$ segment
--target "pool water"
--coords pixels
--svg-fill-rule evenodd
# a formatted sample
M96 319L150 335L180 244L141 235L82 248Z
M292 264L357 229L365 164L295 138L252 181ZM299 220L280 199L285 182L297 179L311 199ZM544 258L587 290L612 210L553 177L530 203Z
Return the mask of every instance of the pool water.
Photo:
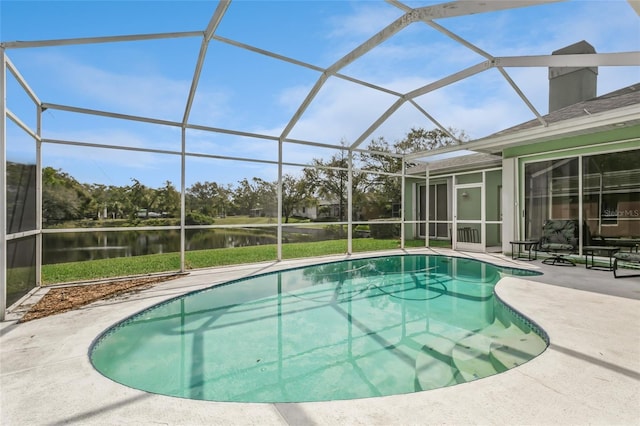
M442 256L400 255L328 263L249 277L188 294L152 307L117 324L97 339L90 352L91 362L103 375L124 385L153 393L202 400L246 402L295 402L351 399L408 393L455 385L499 373L528 361L545 350L547 342L543 331L496 299L493 287L503 274L527 275L534 272L503 268L473 260Z

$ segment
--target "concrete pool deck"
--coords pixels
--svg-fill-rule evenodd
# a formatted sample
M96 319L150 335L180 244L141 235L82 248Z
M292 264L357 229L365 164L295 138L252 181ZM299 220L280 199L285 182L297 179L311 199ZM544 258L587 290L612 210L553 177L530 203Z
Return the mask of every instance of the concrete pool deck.
M456 252L442 249L409 249L406 253L434 253L485 260L496 264L538 269L545 275L523 279L506 277L496 286L496 293L507 303L537 323L548 333L551 343L546 351L528 363L494 376L455 386L410 394L356 400L308 403L265 404L223 403L182 399L146 393L117 384L94 370L88 358L90 344L105 329L125 317L168 298L239 277L309 264L344 259L348 256L335 256L192 271L184 277L157 285L141 292L95 303L81 309L21 324L9 315L8 320L0 323L0 425L109 424L234 425L380 425L467 424L577 424L640 425L640 278L613 279L612 272L585 270L584 266L568 267L542 265L539 261L513 261L507 256ZM391 251L372 255L400 254L404 251ZM366 255L353 255L348 258L360 258Z

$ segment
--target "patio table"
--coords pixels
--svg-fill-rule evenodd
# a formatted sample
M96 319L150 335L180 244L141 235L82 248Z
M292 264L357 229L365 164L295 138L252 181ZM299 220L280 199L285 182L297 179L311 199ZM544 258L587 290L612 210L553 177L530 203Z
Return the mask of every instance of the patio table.
M599 269L613 271L613 256L616 252L620 251L620 247L612 246L583 246L583 253L585 257L585 267L588 269ZM594 254L597 252L601 252L605 254L609 259L609 266L599 266L595 264L594 259ZM590 257L590 263L589 260L589 255Z
M537 248L538 240L519 240L515 241L510 241L512 249L512 259L517 260L515 259L528 260L537 260ZM533 256L532 255L532 250L534 251Z

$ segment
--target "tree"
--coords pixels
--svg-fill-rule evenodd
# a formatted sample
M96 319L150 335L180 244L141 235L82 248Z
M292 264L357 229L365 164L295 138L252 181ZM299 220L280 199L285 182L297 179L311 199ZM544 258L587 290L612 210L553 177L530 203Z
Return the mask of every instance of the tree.
M221 185L216 185L216 194L214 198L214 202L215 210L218 216L225 217L228 209L232 206L232 196L233 192L232 187L229 183L225 186Z
M108 189L107 202L107 209L108 217L112 219L123 219L127 216L129 211L133 210L126 195L126 187L123 187L110 185Z
M455 145L458 141L454 139L445 132L439 129L426 130L421 128L412 128L406 135L404 139L397 141L394 145L394 152L402 154L414 153L415 152L432 150L450 145ZM464 131L452 128L447 128L448 132L462 142L468 141L469 137Z
M127 196L133 209L129 213L130 218L136 218L141 210L145 210L145 218L148 218L158 199L158 193L154 190L147 187L135 178L132 177L133 185L127 187Z
M416 152L427 151L457 143L455 139L451 138L448 134L439 129L426 130L421 128L413 128L406 135L404 139L395 142L392 146L382 137L371 141L367 147L369 152L361 152L358 158L362 169L373 172L367 175L365 191L368 195L368 203L372 211L380 217L390 217L393 212L393 206L400 204L401 196L401 180L397 177L387 175L401 173L403 158L388 154L399 154L404 155ZM465 132L450 128L448 132L463 141L468 139ZM410 167L415 163L406 163Z
M238 186L233 193L233 200L236 207L237 207L240 214L249 215L257 208L258 200L258 195L257 186L255 183L255 178L253 178L254 183L253 184L245 178L238 182Z
M303 203L309 199L311 188L308 184L305 179L297 179L293 176L289 174L285 174L282 178L282 214L284 217L286 223L287 223L294 210L300 207Z
M197 182L187 189L186 200L187 210L193 212L198 212L211 217L213 214L214 200L218 191L217 184L214 182L205 181L204 183Z
M91 217L99 219L106 217L106 207L107 187L102 184L84 184L87 191L91 196L88 204L88 208L91 213Z
M304 169L305 178L317 196L331 202L336 202L338 206L338 221L344 221L346 216L347 186L349 181L347 168L349 163L344 151L340 151L340 153L333 155L327 163L321 159L312 159L312 167Z
M371 218L375 218L392 217L394 204L399 204L401 199L401 183L400 178L388 175L393 174L401 173L402 169L402 157L390 155L398 148L389 146L388 142L382 137L376 140L372 140L367 147L370 152L361 152L358 158L360 167L365 170L370 171L366 176L364 185L367 196L367 215Z
M256 207L260 208L263 216L273 217L277 215L277 182L269 182L255 176L253 179L255 191L257 192L257 203Z
M170 217L174 217L179 216L180 212L180 193L178 192L170 181L166 181L164 187L157 190L158 194L157 200L157 207L163 215Z
M309 184L315 195L328 201L335 202L338 206L338 221L345 221L347 214L347 202L349 178L348 161L347 150L340 150L340 152L334 155L326 162L321 159L312 159L312 167L304 168L304 178ZM352 198L354 206L357 206L364 196L364 173L354 170L352 178ZM357 209L354 208L354 217L358 216Z
M42 212L44 221L53 222L68 220L75 220L83 218L85 207L90 204L90 197L85 188L71 176L64 172L50 167L45 167L42 171L42 180L43 188L42 203Z

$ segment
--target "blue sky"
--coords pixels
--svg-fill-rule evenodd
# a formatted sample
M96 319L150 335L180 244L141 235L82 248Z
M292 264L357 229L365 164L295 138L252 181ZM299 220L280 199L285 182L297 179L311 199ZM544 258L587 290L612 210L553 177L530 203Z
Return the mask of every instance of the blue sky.
M181 122L202 38L189 38L6 50L8 56L41 101ZM215 34L325 69L403 14L396 6L380 1L232 1ZM320 73L213 40L210 44L190 117L190 123L278 137L318 78ZM640 19L626 0L577 0L440 20L435 22L495 56L543 55L581 40L587 40L600 52L640 51ZM210 1L1 1L0 6L0 40L4 42L205 30L218 2ZM403 94L480 62L485 59L423 23L413 23L339 72ZM463 130L473 138L479 138L535 117L495 68L416 99L417 103L445 126ZM393 96L340 79L330 77L288 137L329 144L352 143L397 99ZM156 188L167 180L180 185L180 156L47 144L43 148L43 165L63 169L82 182L127 185L134 178ZM43 115L43 136L48 139L180 151L180 129L78 114L48 109ZM274 141L188 130L187 152L272 161L277 160L277 145ZM278 167L269 164L195 157L187 159L187 187L198 180L232 184L247 176L276 180ZM511 68L506 70L541 114L547 113L548 85L546 68ZM367 139L383 137L391 143L402 138L413 127L434 128L434 124L407 103ZM598 94L602 94L640 81L639 67L599 67ZM7 129L7 156L10 161L34 161L33 140L10 122ZM34 129L37 123L33 106L11 76L7 82L8 108ZM312 158L328 158L336 151L285 143L284 161L306 164ZM416 8L438 2L405 2ZM285 172L300 172L298 167L286 167Z

